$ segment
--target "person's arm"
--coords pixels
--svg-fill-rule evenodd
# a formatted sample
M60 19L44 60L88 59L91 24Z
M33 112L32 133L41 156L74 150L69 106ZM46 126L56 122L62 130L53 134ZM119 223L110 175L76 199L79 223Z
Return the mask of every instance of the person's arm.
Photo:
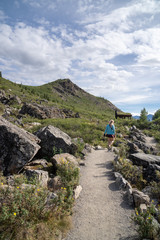
M115 126L114 125L112 126L114 134L113 132L114 135L115 133Z
M104 133L104 136L107 132L107 125Z

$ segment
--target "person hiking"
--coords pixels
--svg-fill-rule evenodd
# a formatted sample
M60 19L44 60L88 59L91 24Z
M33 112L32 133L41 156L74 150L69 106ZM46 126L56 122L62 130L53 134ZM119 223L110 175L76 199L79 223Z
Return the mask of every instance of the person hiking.
M112 150L112 146L114 142L115 138L115 131L114 120L110 120L108 125L107 125L104 133L105 134L103 135L108 137L108 149L109 151ZM107 132L107 136L106 134Z

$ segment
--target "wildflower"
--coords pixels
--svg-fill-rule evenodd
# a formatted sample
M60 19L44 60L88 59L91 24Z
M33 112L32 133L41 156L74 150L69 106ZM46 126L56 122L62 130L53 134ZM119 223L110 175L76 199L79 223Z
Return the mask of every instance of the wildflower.
M17 188L18 189L19 189L18 185Z
M3 185L3 182L0 184Z
M63 190L63 187L60 188Z
M63 189L66 190L66 188Z
M16 213L14 211L14 216L16 216Z
M139 215L137 210L136 213L137 217Z
M38 188L37 191L40 191Z

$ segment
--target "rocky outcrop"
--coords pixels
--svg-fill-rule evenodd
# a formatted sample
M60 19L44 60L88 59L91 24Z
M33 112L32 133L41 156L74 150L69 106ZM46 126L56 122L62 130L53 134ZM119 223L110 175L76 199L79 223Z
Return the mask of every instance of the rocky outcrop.
M41 139L40 145L41 147L40 151L38 152L38 156L42 157L49 157L49 158L55 155L55 150L58 152L68 153L73 154L75 154L77 147L74 143L72 143L71 139L67 134L63 132L59 129L53 126L49 125L49 126L43 128L37 131L35 134L39 139Z
M143 177L149 182L153 180L156 181L159 179L157 179L156 170L160 171L160 156L153 155L151 154L140 153L130 154L130 159L132 160L133 164L144 167L143 168Z
M49 178L48 172L47 171L37 170L26 170L25 173L28 178L32 179L36 178L41 186L43 187L47 187Z
M130 157L132 161L135 165L143 166L144 167L148 167L150 165L155 165L155 164L160 166L160 156L152 155L153 154L138 153L134 153L136 154L131 154Z
M153 143L153 139L149 137L142 133L142 131L138 129L134 126L130 129L130 136L129 134L130 140L127 141L130 149L130 153L136 153L141 152L148 153L153 152L151 153L156 153L156 150L155 143Z
M9 105L15 103L21 104L21 101L19 97L15 95L10 95L6 96L6 94L4 90L0 90L0 102L6 105L7 103Z
M150 202L150 200L149 196L140 191L136 189L132 189L132 192L134 201L135 207L139 207L141 204L145 204L149 206Z
M129 148L130 153L137 153L141 151L143 150L140 150L138 146L134 143L128 140L127 139L127 144Z
M33 103L25 103L22 107L20 111L19 110L19 114L27 114L31 116L39 119L56 118L78 118L80 117L78 113L74 114L71 110L64 109L60 109L56 107L54 107L44 106L39 104Z
M116 172L114 174L116 179L116 183L119 189L125 191L125 195L127 199L129 205L134 205L135 207L139 207L143 204L145 204L147 206L151 205L150 204L150 197L146 194L142 192L135 188L132 188L132 187L128 181L124 178L123 177L120 173Z
M41 147L37 144L40 143L40 139L34 135L16 126L4 119L4 118L0 117L0 171L2 171L5 175L8 174L13 174L18 172L27 162L31 161L40 148Z

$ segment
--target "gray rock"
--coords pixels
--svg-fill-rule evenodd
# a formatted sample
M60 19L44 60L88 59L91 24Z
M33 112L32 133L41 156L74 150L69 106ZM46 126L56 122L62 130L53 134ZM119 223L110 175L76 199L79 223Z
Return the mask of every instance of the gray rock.
M124 126L124 128L127 129L125 130L129 132L130 130L128 126Z
M6 104L9 105L15 103L21 104L21 101L19 97L15 95L11 95L7 96L6 95L5 91L1 90L0 91L0 102L1 102L6 105Z
M128 204L131 206L133 206L134 201L133 198L132 188L129 188L129 190L128 188L125 194L125 195L127 199Z
M53 207L55 206L55 202L54 202L56 198L57 200L57 196L58 197L56 193L50 192L49 192L45 202L45 207L44 211L48 211L49 210Z
M33 166L40 165L45 168L46 166L47 168L48 164L47 160L43 159L37 159L33 161L32 161L27 164L27 166Z
M48 173L47 171L37 170L31 170L27 169L29 170L25 170L26 176L31 179L34 178L36 178L42 187L47 187L49 178Z
M64 153L60 154L57 154L52 157L51 160L54 166L56 167L56 165L58 165L62 163L65 163L70 162L74 164L76 166L78 166L78 163L77 158L72 155L68 153Z
M60 176L55 176L57 177L51 178L49 179L48 183L48 187L49 191L53 191L52 192L59 190L60 188L61 190L62 184Z
M130 131L136 130L137 129L135 125L133 125L130 129Z
M74 114L71 110L65 109L60 109L54 106L47 106L35 103L25 103L22 107L20 111L18 112L21 114L27 114L31 116L39 119L54 118L80 118L79 113Z
M37 144L40 142L40 139L32 134L16 126L4 119L4 118L0 117L0 169L4 174L4 175L17 173L22 169L24 165L33 159L33 158L40 148L41 147Z
M145 179L150 182L151 181L157 181L158 179L157 180L156 170L159 170L160 164L160 156L153 155L151 154L140 153L130 154L130 159L132 160L133 164L144 167L143 168L143 175L144 179Z
M131 154L130 157L131 158L133 163L140 166L147 167L150 165L148 164L158 164L156 165L160 166L160 156L152 155L153 154L138 153L134 153L136 154Z
M134 143L128 140L127 143L127 144L129 147L129 152L132 153L138 153L140 150L138 146Z
M153 187L149 186L146 186L143 190L142 188L142 192L150 197L152 197Z
M116 172L114 173L116 180L116 184L118 185L119 189L128 190L126 189L131 188L128 186L130 186L129 182L124 178L123 177L120 173Z
M92 149L92 146L86 143L84 147L84 148L81 153L84 155L88 155L86 154L91 153Z
M102 146L98 145L96 147L95 145L95 150L103 150L104 148Z
M144 213L147 211L147 205L143 203L142 205L141 203L139 207L141 212Z
M135 207L138 207L142 204L146 204L148 206L150 203L150 197L142 192L136 189L132 189L133 196Z
M82 159L79 163L80 166L86 166L86 164Z
M50 125L41 129L35 133L36 136L41 139L41 143L40 144L41 148L38 154L39 157L51 157L55 154L54 149L58 152L68 153L75 154L77 147L73 142L72 144L71 138L65 133L59 129L53 126Z
M57 117L58 118L65 118L64 112L62 115L62 113L58 108L52 107L48 107L34 103L25 103L22 107L20 111L18 112L21 114L27 114L33 117L40 119L53 118Z
M82 186L80 185L78 186L74 189L74 197L76 200L79 196L82 190Z
M155 142L155 140L153 144L153 140L145 135L141 130L137 129L132 129L130 133L130 137L132 140L134 145L135 145L144 152L147 153L152 152L156 152Z

